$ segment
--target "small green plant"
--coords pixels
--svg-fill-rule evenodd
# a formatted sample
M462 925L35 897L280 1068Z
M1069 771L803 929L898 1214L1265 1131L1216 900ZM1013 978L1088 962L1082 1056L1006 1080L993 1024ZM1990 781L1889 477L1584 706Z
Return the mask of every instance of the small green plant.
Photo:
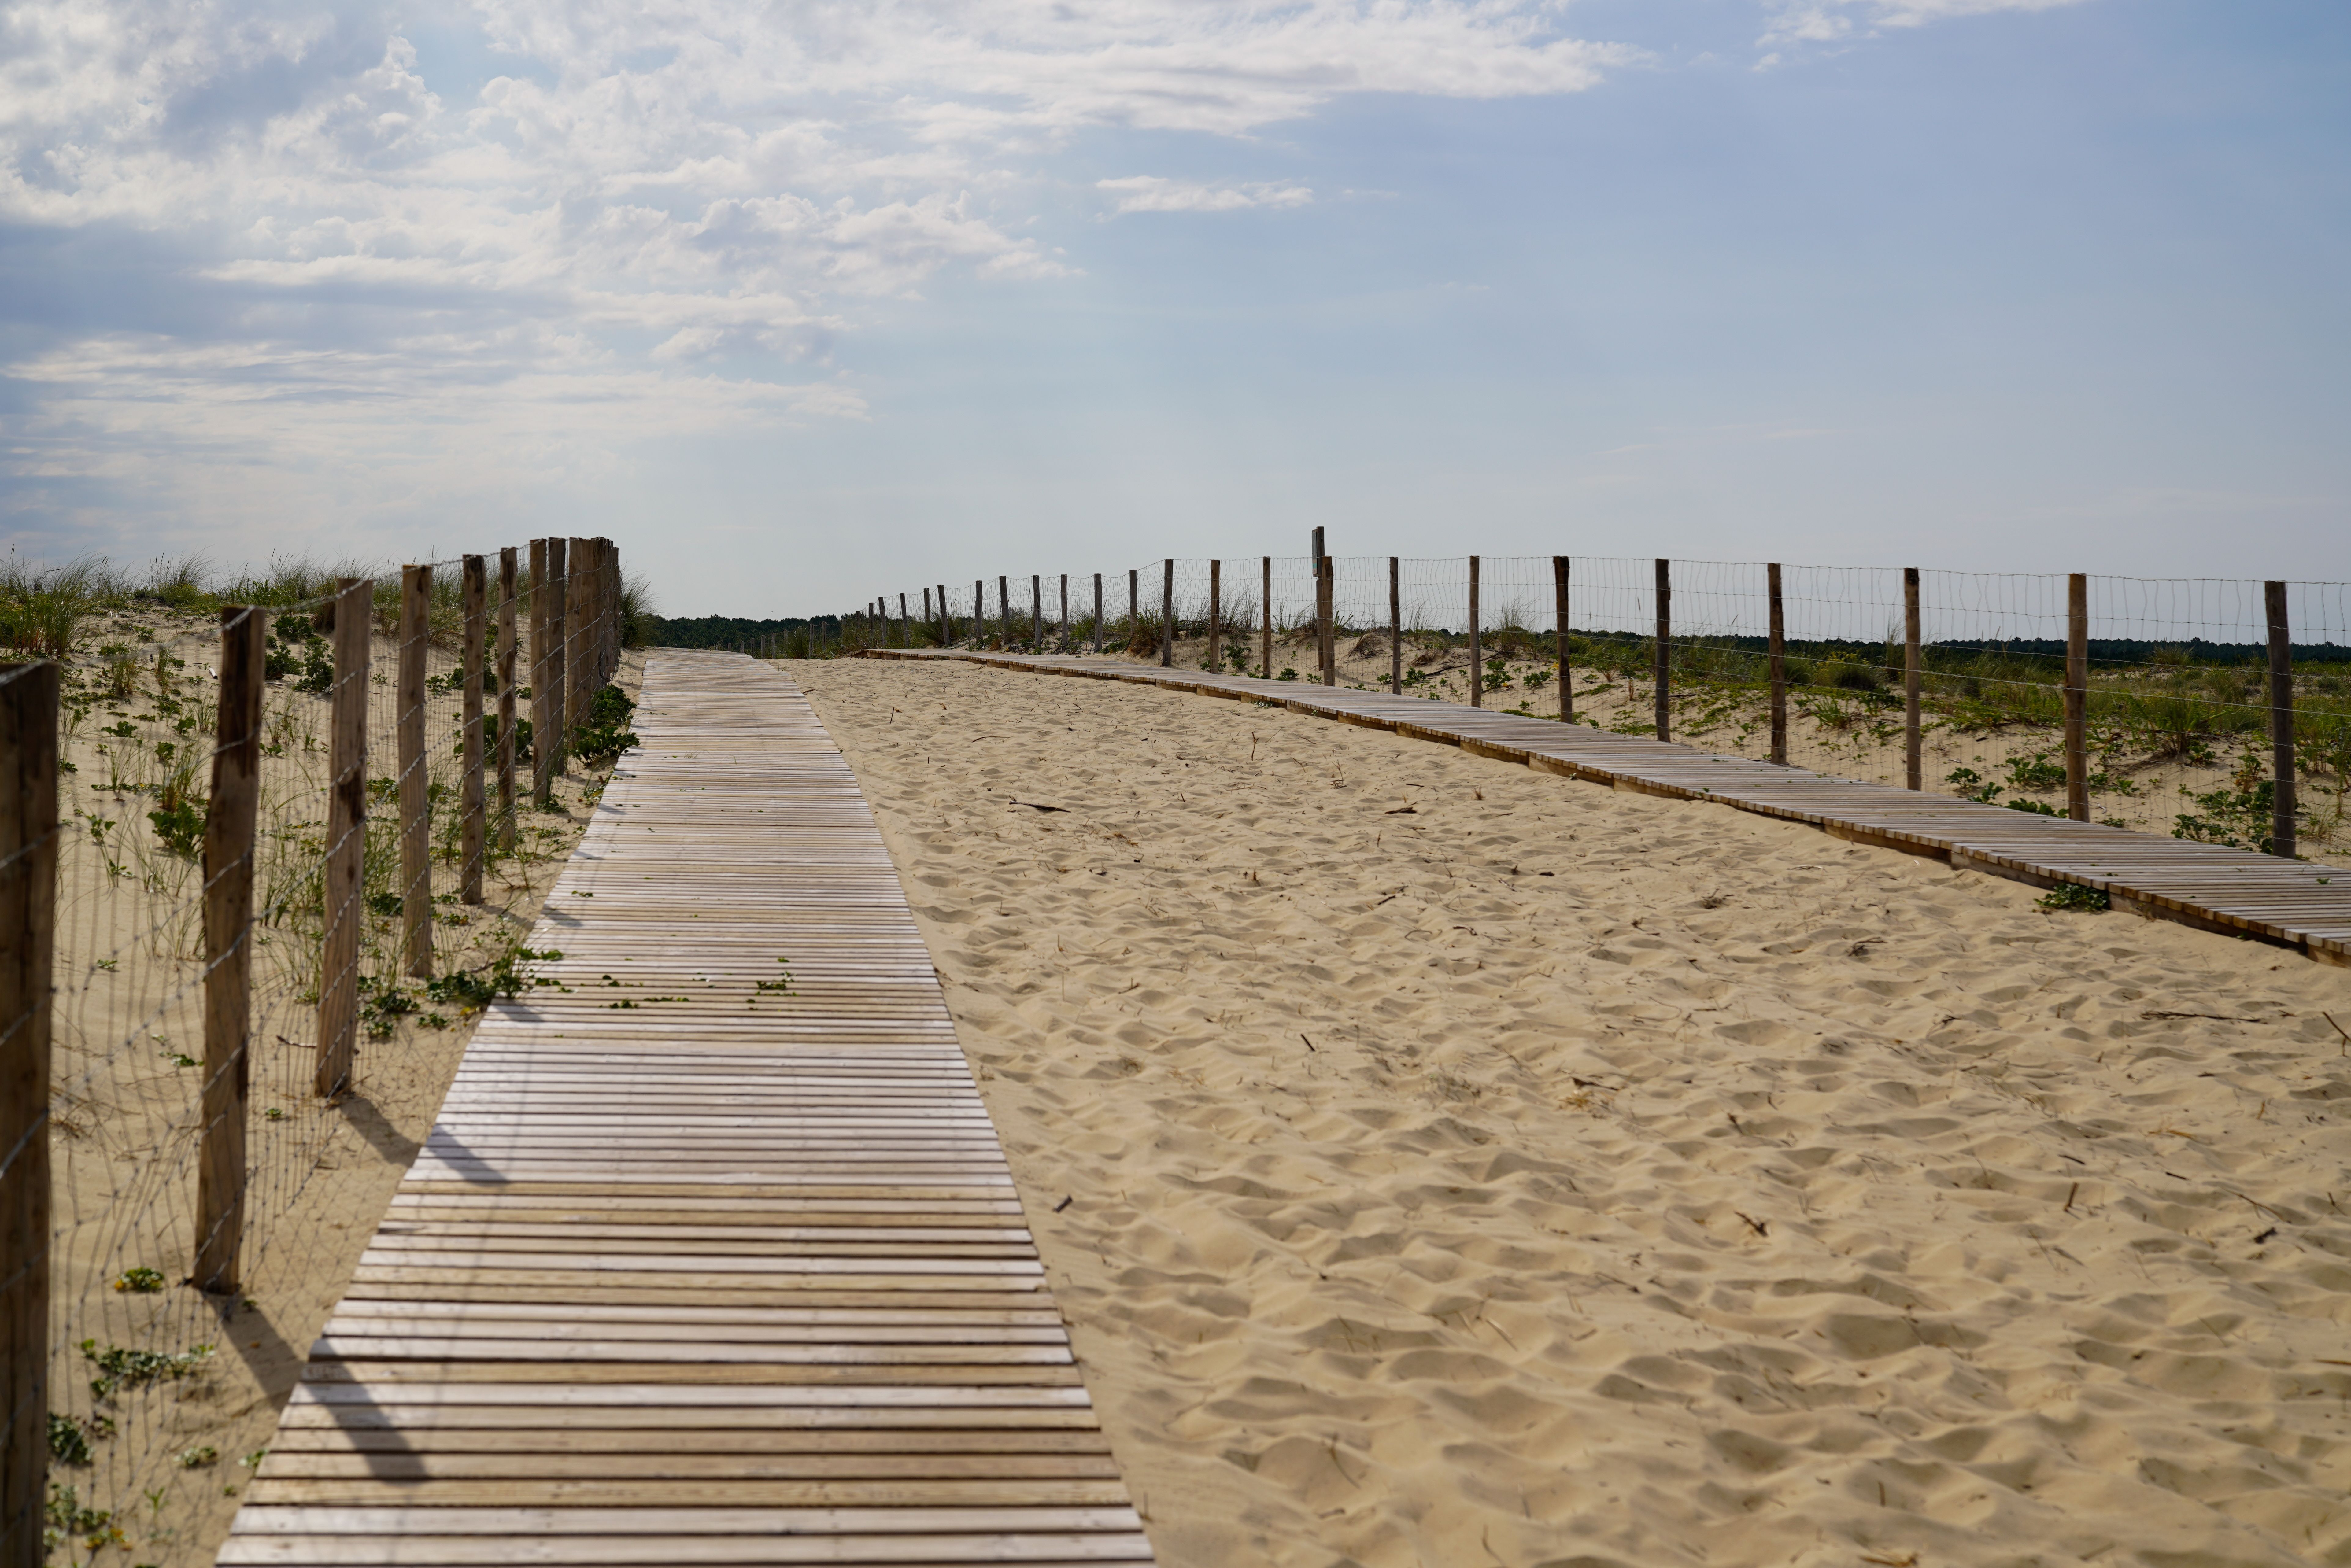
M146 813L157 837L171 852L191 862L200 858L205 829L205 801L198 797L183 795Z
M2053 911L2089 912L2105 912L2111 907L2110 895L2106 892L2078 883L2066 883L2057 884L2035 901L2038 907Z
M114 1280L111 1287L118 1291L134 1293L158 1293L166 1288L165 1275L152 1268L139 1266L127 1270Z
M1508 671L1506 655L1498 653L1485 658L1485 669L1482 681L1483 690L1489 692L1508 691L1512 683Z
M788 959L780 956L776 960L778 964L786 967L778 979L755 981L755 991L792 994L791 980Z
M2051 760L2052 753L2044 750L2011 758L2007 764L2008 782L2018 789L2048 790L2064 788L2067 782L2066 769L2063 764Z
M219 1457L217 1448L208 1445L183 1449L177 1457L177 1464L183 1469L195 1469L210 1467L217 1463Z
M281 1121L285 1119L286 1113L282 1108L273 1106L266 1109L263 1113L266 1119L271 1121Z
M128 1544L110 1511L99 1511L83 1506L74 1487L52 1485L46 1512L47 1526L44 1532L44 1547L51 1551L68 1541L78 1541L92 1556L104 1546Z
M109 1399L119 1390L134 1390L160 1381L180 1381L194 1374L209 1360L214 1347L201 1343L182 1353L163 1353L111 1345L100 1350L95 1339L84 1339L78 1348L99 1367L100 1375L89 1382L93 1396Z
M361 994L360 1019L371 1040L391 1040L396 1034L400 1019L418 1011L418 1000L394 983L381 985L362 975L358 983Z
M2064 817L2065 813L2044 802L2022 799L2014 799L2002 803L2010 810L2055 818Z
M2208 792L2189 792L2188 798L2197 810L2177 816L2173 837L2273 853L2273 836L2275 787L2260 755L2250 750L2242 754L2227 785Z
M1273 678L1279 681L1295 682L1300 679L1299 674L1294 668L1286 666Z
M488 967L453 973L426 981L426 997L435 1003L456 1006L462 1011L479 1011L499 997L515 998L529 988L555 986L558 982L532 976L526 967L529 963L559 961L564 955L556 949L534 950L517 943L507 947Z
M586 763L611 758L639 744L639 737L627 727L636 705L617 685L608 685L595 694L584 720L572 731L571 752Z
M92 1441L112 1438L118 1428L112 1418L101 1416L78 1418L52 1414L47 1416L48 1445L52 1459L58 1464L78 1468L93 1463Z

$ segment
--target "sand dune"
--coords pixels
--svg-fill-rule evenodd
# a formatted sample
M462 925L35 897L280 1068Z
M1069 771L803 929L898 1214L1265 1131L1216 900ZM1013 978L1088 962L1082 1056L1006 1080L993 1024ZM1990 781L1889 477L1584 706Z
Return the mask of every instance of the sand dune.
M1393 736L1178 693L953 666L851 661L791 665L858 770L908 881L1120 1458L1168 1564L1956 1564L2351 1563L2351 975L2282 951L2122 915L2044 914L2028 889L1717 807L1607 792Z

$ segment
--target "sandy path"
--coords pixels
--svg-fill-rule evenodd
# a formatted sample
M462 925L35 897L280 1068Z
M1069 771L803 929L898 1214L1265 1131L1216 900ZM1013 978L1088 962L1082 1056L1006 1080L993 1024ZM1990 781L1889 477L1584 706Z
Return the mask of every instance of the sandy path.
M1896 1564L2351 1562L2350 1057L2322 1009L2351 1028L2351 975L2279 950L2124 916L2043 914L2028 889L1718 807L1607 792L1429 745L1284 712L1106 683L861 660L791 665L857 770L904 871L1125 1470L1168 1564Z

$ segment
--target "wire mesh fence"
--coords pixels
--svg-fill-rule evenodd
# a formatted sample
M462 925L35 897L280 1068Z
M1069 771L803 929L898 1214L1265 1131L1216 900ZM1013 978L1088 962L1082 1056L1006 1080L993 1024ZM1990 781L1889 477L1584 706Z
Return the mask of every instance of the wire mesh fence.
M1033 579L1057 606L1060 576L1013 575L934 585L923 618L869 613L842 644L1111 653L1184 667L1399 691L1638 734L1855 779L1923 790L2262 851L2336 850L2351 839L2351 585L2328 581L2285 583L2273 616L2270 586L2255 580L2084 577L2077 612L2068 576L1600 557L1328 558L1332 650L1325 673L1313 557L1158 560L1104 572L1102 615L1093 615L1093 573L1072 574L1071 627L1030 614ZM2291 765L2278 766L2280 731L2291 730Z
M1 992L1 1193L16 1223L0 1228L0 1312L12 1337L0 1539L9 1563L125 1552L124 1563L208 1562L309 1343L436 1109L475 1014L530 985L524 933L601 786L595 768L632 741L620 675L625 630L618 561L604 541L574 540L569 570L533 577L511 551L365 577L225 585L220 593L85 594L78 625L29 636L21 613L0 632L41 660L0 670L0 694L46 681L47 709L0 732L19 776L45 724L55 811L46 888L0 885L0 924L45 908L50 953L39 983ZM12 829L39 805L21 788L6 809ZM271 601L213 609L225 592Z

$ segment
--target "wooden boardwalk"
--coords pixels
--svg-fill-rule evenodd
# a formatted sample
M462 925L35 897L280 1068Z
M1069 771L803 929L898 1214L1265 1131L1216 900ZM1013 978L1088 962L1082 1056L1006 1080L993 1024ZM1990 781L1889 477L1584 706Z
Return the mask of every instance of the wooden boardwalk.
M218 1562L280 1564L1150 1563L1151 1552L1089 1403L991 1124L967 1069L931 962L858 784L803 696L773 667L728 654L657 653L648 662L638 733L528 944L564 954L537 971L559 984L493 1007L473 1040L439 1118L312 1354Z
M1295 711L1461 747L1470 752L1625 789L1675 798L1706 800L1815 826L1843 839L1883 845L2043 886L2071 882L2108 893L2116 908L2294 946L2325 962L2351 964L2351 871L2033 814L1954 798L1850 780L1648 738L1422 698L1147 665L1115 658L869 649L866 656L960 659L1003 667L1140 683L1219 696L1277 703Z

